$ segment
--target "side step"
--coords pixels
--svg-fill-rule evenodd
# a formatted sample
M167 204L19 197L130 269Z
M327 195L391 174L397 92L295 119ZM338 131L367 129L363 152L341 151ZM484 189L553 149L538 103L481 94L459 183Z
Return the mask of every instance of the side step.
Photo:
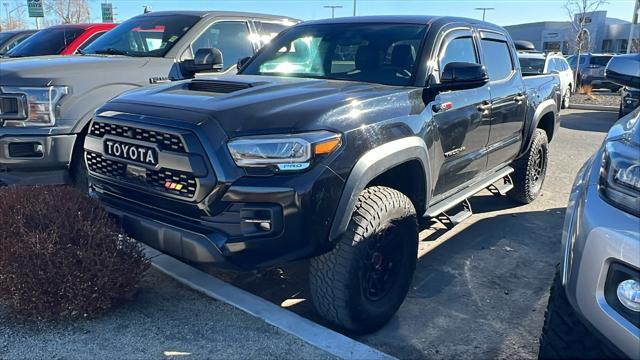
M451 209L457 211L453 214L450 212L444 212L436 218L444 225L449 229L451 229L457 225L461 223L471 217L473 213L469 200L465 199L460 205L460 207L455 207Z
M507 194L508 192L514 188L513 182L510 175L506 175L502 180L502 183L498 182L492 184L487 187L488 190L493 194L497 196L503 196Z
M511 180L510 175L515 170L511 167L506 167L474 185L460 191L449 198L430 206L427 210L425 214L426 217L435 218L460 204L479 192L491 186L496 182L507 177ZM503 187L508 191L507 187ZM511 187L514 187L511 182Z

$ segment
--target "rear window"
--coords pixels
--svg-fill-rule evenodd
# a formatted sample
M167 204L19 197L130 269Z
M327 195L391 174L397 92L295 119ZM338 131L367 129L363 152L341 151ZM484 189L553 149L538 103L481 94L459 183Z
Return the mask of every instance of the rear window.
M611 58L611 56L592 56L590 60L590 64L593 65L602 66L606 66L610 60Z
M85 31L84 29L74 28L49 28L38 32L8 52L8 56L13 57L43 56L48 55L55 55L59 54L72 42Z
M543 74L545 65L545 59L533 58L519 58L522 74L526 76L529 75L529 76L534 75L539 75Z

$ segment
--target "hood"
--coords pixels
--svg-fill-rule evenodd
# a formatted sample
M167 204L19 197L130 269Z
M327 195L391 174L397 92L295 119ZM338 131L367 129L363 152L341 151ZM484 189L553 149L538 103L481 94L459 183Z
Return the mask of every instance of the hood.
M231 138L248 134L295 132L320 129L346 131L369 123L417 113L424 108L421 88L389 86L377 84L331 80L240 75L204 78L129 92L115 99L103 109L118 110L118 104L125 106L128 112L145 113L144 105L157 110L165 117L175 120L197 123L216 121ZM188 116L189 112L197 112L206 116Z
M45 86L49 84L54 85L72 85L79 82L95 81L102 79L107 82L129 81L132 74L144 67L151 61L157 59L119 56L52 56L0 59L0 85L9 86Z

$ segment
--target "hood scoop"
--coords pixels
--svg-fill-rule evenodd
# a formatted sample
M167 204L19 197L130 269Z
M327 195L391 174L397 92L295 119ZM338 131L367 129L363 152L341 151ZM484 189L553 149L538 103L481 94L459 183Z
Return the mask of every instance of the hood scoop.
M188 86L189 90L195 91L227 94L246 89L253 87L253 85L248 83L235 82L215 80L195 79L190 82Z

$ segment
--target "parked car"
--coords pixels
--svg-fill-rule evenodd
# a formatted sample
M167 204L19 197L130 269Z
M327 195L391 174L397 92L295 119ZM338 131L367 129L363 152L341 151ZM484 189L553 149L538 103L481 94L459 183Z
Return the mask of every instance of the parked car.
M567 57L567 60L570 65L572 70L578 72L578 87L584 85L588 85L594 88L604 88L615 92L620 89L620 85L612 82L605 79L604 75L604 71L608 63L614 55L612 54L599 54L585 53L580 55L579 65L576 64L578 56L574 55Z
M1 57L16 46L18 45L38 31L36 30L17 30L13 31L8 31L0 32L0 57Z
M282 33L251 59L242 61L240 75L202 78L129 92L112 100L97 111L85 141L86 161L90 175L91 191L120 222L128 234L168 254L200 266L232 266L244 269L256 269L310 257L310 286L314 305L326 320L351 332L369 332L386 324L404 300L417 262L418 217L435 218L443 213L451 226L472 215L467 199L487 187L527 204L539 196L548 165L548 143L557 131L560 86L557 74L522 79L513 43L504 29L491 24L463 18L415 16L384 16L347 18L305 22ZM221 58L210 56L211 66L221 66Z
M540 343L540 358L640 358L640 108L637 108L612 127L600 149L580 170L574 183L566 213L562 241L562 262L552 288ZM622 57L609 62L608 71L615 70L619 76L614 79L622 85L635 85L640 79L637 67L624 66Z
M640 54L633 54L629 55L620 55L615 57L616 61L611 60L605 71L605 77L609 80L614 82L619 81L627 85L621 90L621 100L619 114L620 118L631 112L640 105Z
M574 79L574 74L565 58L559 53L547 53L532 51L518 51L518 56L523 76L534 76L553 73L558 74L561 83L562 95L561 107L565 109L569 107L571 92L575 89L573 85Z
M38 32L6 53L4 57L11 58L17 58L37 56L56 55L72 55L77 53L89 45L101 36L117 25L108 23L106 24L70 24L53 26L42 30Z
M127 90L173 80L189 78L198 73L218 71L233 72L238 59L252 54L279 29L284 29L298 20L277 16L228 12L180 11L176 12L155 12L138 16L126 21L82 50L83 55L46 57L2 60L0 64L0 103L4 104L0 120L0 184L58 184L71 182L86 188L86 173L82 156L82 144L95 110L111 98ZM211 47L217 47L225 57L223 65L213 68L207 61Z

